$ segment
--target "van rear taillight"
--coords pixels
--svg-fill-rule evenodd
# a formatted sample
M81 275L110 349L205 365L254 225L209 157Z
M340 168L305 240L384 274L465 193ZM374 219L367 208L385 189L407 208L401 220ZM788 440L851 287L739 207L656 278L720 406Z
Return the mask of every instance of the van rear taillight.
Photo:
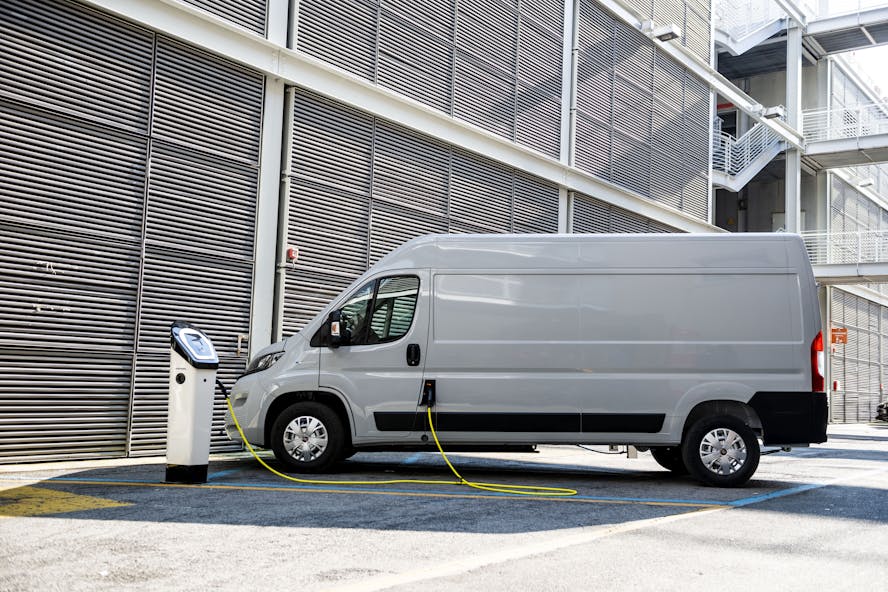
M825 392L825 356L822 332L819 332L812 342L811 351L812 392Z

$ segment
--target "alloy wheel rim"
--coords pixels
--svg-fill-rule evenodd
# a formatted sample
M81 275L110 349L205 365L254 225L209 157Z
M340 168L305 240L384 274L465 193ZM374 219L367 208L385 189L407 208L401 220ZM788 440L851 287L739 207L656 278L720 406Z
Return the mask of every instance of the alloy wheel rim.
M746 462L748 456L746 443L738 433L728 428L717 428L710 431L702 438L699 449L700 460L709 471L718 475L731 475L740 470Z
M325 425L318 418L311 416L299 416L291 421L286 427L283 434L283 443L285 451L298 462L310 462L316 460L326 451L329 441L329 436Z

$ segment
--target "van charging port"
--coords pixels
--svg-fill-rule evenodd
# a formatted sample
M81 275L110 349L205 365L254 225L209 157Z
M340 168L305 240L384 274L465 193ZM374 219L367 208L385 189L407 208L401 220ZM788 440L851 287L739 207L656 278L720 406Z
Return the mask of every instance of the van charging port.
M430 408L434 407L436 402L435 385L435 380L425 380L423 386L422 392L419 404L421 406L426 406Z

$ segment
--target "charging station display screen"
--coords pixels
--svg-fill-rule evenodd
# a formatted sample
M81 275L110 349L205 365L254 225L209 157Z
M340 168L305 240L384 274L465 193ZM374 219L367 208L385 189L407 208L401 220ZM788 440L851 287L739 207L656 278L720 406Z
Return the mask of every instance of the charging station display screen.
M209 338L202 332L196 328L183 323L174 323L171 327L172 338L174 343L183 355L188 358L189 362L196 367L214 366L218 366L218 357L214 347Z
M185 329L180 332L180 336L184 345L189 351L195 359L202 361L216 361L216 355L212 344L207 341L204 336L192 330Z

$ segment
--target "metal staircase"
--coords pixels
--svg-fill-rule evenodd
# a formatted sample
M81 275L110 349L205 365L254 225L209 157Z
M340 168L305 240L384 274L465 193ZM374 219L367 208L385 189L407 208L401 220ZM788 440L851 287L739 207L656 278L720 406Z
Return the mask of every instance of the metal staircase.
M716 118L713 133L712 185L736 192L743 188L760 170L774 159L786 147L780 137L768 127L759 123L738 138L721 130L721 120Z
M741 55L782 30L786 27L786 15L773 0L719 0L713 3L714 40L716 45L735 56Z

